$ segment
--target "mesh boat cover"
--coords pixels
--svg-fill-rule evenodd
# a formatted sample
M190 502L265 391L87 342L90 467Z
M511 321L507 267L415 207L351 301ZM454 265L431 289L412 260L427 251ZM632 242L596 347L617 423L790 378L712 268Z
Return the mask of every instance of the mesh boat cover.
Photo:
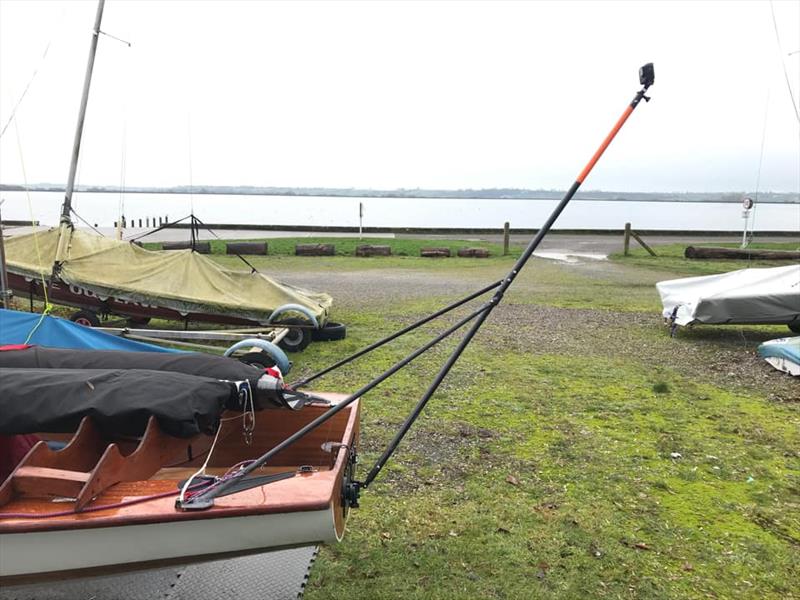
M313 292L274 280L260 273L230 270L224 268L207 257L190 250L160 251L146 250L132 243L119 241L77 230L71 234L67 259L62 263L59 276L65 283L89 290L102 299L110 297L173 309L183 314L198 313L227 315L265 323L273 310L285 304L298 304L308 309L321 323L325 323L332 300L328 294ZM12 237L4 241L8 271L32 278L49 277L55 258L59 235L58 228Z
M74 432L83 417L90 416L101 432L109 436L120 435L140 436L144 433L149 417L154 415L164 433L179 437L190 437L199 433L214 434L225 405L237 401L237 392L234 384L216 379L180 373L132 369L46 369L0 368L0 433L5 435L39 432ZM18 352L0 352L0 355L12 355Z

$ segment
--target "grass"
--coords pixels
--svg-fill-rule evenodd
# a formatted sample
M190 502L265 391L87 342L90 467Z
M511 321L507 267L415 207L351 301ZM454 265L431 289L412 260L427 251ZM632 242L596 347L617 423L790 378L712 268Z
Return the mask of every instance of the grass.
M638 332L610 332L616 343L587 336L574 354L537 349L533 336L529 350L502 348L491 334L478 335L379 479L362 496L362 507L352 513L344 543L322 548L305 595L311 600L334 598L800 598L800 403L771 403L769 385L727 386L722 378L699 377L683 368L679 353L688 347L710 357L726 342L722 339L668 341L655 324ZM612 271L599 278L561 269L553 264L539 264L509 301L573 308L576 296L588 298L609 277L615 290L614 310L639 311L642 305L657 305L652 286L638 288L655 275L640 269ZM442 349L364 399L361 474L371 465L447 354ZM315 344L294 359L299 373L329 363L428 310L426 302L396 299L389 305L364 304L336 315L351 326L349 338L339 343ZM414 346L402 340L397 348L381 350L324 381L325 389L351 389L404 355ZM648 344L669 344L676 360L654 362L645 349ZM643 351L628 351L638 341Z
M784 374L756 368L752 354L757 340L784 335L784 327L698 328L671 341L657 322L660 306L653 284L660 279L741 268L740 261L684 261L680 245L656 248L662 256L654 260L639 253L582 268L538 260L523 271L505 301L464 354L380 476L362 496L361 508L352 512L344 542L324 547L313 569L305 598L435 598L800 598L800 394ZM293 379L329 364L454 299L432 293L358 298L336 303L333 318L349 325L346 340L316 344L294 356ZM514 258L428 260L417 257L410 255L367 259L345 256L311 259L283 254L252 259L277 274L300 271L350 275L388 268L398 275L423 272L432 283L445 278L477 288L505 274ZM360 476L371 466L448 354L438 347L367 396L363 402ZM320 380L317 390L350 391L375 376L422 342L403 338ZM752 369L752 377L734 378L728 371ZM236 257L214 256L222 264L236 265ZM426 326L420 338L429 339L438 326Z
M654 248L658 256L653 258L643 248L633 247L633 241L629 256L625 256L621 253L614 253L609 258L613 261L628 265L633 265L651 269L664 270L689 275L702 275L713 274L751 267L773 267L796 263L798 261L766 260L710 260L688 259L683 256L687 244L677 244L661 245ZM800 251L800 242L794 241L775 243L753 243L748 247L754 249L785 250ZM738 248L737 244L705 243L693 245L700 246L706 246Z

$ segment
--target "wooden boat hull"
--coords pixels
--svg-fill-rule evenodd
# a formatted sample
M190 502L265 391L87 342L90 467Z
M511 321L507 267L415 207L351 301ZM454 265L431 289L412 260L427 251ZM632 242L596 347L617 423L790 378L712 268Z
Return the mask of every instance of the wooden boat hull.
M177 467L165 467L147 481L123 481L102 492L88 507L110 507L96 512L80 512L46 518L25 518L25 514L37 515L67 511L74 505L40 497L17 497L0 508L0 585L18 585L54 579L91 576L175 564L185 564L277 549L340 541L344 535L347 510L342 494L353 461L351 451L358 444L359 410L357 401L333 417L330 428L321 427L277 455L273 464L258 474L289 473L287 478L216 499L212 509L200 511L180 511L175 508L179 482L194 472L205 457L198 445L198 457ZM299 411L268 410L257 413L259 425L253 435L251 458L271 447L328 408L324 405L310 405ZM218 466L208 471L222 473L241 449L240 419L224 421L214 455ZM329 453L320 447L329 440L343 445ZM139 503L130 504L131 499L156 497ZM335 402L341 395L323 394Z

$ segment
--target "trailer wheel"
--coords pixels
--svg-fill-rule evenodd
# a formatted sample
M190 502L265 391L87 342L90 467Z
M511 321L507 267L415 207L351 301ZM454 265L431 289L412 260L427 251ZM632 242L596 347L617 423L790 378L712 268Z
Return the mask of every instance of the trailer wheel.
M100 326L100 320L97 314L89 310L78 310L69 317L71 321L77 324L88 327L96 327Z
M286 335L282 338L278 344L279 347L288 352L298 352L303 350L312 342L312 329L300 328L291 328ZM289 326L293 325L304 326L309 326L308 322L302 319L296 318L292 318L273 325L280 326L284 325Z
M793 323L787 325L788 327L792 332L800 334L800 323Z
M314 341L334 341L344 339L346 336L346 326L340 323L332 322L328 322L323 328L316 330L312 330L312 337Z
M128 317L127 320L129 327L139 328L144 327L151 321L151 317Z

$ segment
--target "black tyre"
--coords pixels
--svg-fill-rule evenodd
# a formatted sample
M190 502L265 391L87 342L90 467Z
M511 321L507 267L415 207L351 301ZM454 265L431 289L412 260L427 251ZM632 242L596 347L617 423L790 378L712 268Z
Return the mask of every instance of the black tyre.
M787 325L788 327L792 332L800 334L800 323L793 323Z
M89 310L78 310L69 317L71 321L84 326L91 327L96 327L100 326L100 320L97 314Z
M149 324L151 317L128 317L127 322L130 327L137 328L143 327Z
M236 358L241 362L257 366L261 368L265 368L274 367L276 363L267 353L258 351L259 352L250 352Z
M279 323L275 323L276 326L303 326L307 328L290 328L287 334L278 342L278 346L282 349L288 352L298 352L303 350L312 342L312 329L308 328L309 324L307 321L296 318L292 318Z
M312 330L312 339L315 341L334 341L344 339L346 336L346 326L340 323L332 322L328 322L323 328L316 330Z

